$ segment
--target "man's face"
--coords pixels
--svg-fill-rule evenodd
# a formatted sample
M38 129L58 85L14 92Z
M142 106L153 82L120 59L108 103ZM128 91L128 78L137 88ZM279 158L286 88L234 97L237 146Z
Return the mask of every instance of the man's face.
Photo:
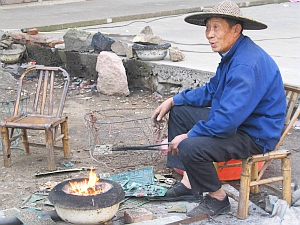
M214 52L219 52L223 54L229 51L230 49L238 38L240 34L240 30L241 26L240 24L237 24L231 27L229 25L225 19L221 18L211 17L213 18L208 19L206 25L206 29L205 33L211 47Z

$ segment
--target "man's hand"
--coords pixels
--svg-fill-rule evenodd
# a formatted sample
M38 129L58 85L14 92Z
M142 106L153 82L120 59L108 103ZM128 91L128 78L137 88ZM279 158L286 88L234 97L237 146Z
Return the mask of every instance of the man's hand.
M169 149L168 147L169 152L173 155L177 155L178 153L178 146L182 140L186 139L187 137L188 139L188 135L186 134L182 134L177 136L171 141L171 143L169 145Z
M156 124L158 123L161 122L162 118L167 114L174 105L173 98L168 98L168 99L164 101L161 105L156 108L151 118L155 125Z

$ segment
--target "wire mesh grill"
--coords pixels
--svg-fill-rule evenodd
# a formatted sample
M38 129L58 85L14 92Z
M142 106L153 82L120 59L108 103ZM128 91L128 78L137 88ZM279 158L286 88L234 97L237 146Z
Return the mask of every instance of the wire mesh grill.
M89 140L90 149L94 151L96 147L100 145L121 146L130 146L149 145L159 143L166 137L165 130L165 124L159 129L153 126L151 122L151 115L154 109L146 108L124 108L122 109L109 109L94 111L85 115L85 123Z
M107 109L94 111L85 115L84 117L89 143L90 152L93 157L97 155L98 159L105 156L107 161L114 160L118 157L119 166L122 167L134 166L137 161L141 162L145 165L149 165L161 157L161 151L152 151L154 150L146 151L126 151L114 152L113 155L106 154L104 147L111 146L115 147L126 146L141 146L161 143L167 137L166 130L166 123L161 123L161 127L154 127L151 121L151 116L154 110L151 108L124 108L120 109ZM135 160L132 160L134 156L139 158Z

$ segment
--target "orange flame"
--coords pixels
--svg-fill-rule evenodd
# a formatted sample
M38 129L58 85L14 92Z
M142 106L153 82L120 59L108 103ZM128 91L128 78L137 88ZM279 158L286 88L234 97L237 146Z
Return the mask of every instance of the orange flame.
M69 182L71 188L70 193L71 194L83 196L90 195L95 195L103 192L102 188L98 188L96 184L99 179L93 169L91 169L89 174L89 178L79 182L75 181L73 182Z

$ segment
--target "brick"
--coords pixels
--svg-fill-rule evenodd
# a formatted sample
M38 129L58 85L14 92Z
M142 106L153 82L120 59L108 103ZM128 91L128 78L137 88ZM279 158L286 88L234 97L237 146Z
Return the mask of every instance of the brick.
M15 39L19 40L23 39L24 35L24 33L12 33L11 36L14 40Z
M149 220L153 220L153 213L144 208L137 208L135 209L129 209L125 211L124 210L124 215L125 223L135 223Z
M52 48L56 47L54 46L58 44L62 44L65 42L61 40L53 40L55 41L51 41L49 44L50 47Z
M55 40L51 37L39 34L31 35L27 33L13 33L11 36L14 41L19 44L36 46L43 47L52 47L58 44L64 43L63 41Z
M65 42L62 40L56 40L49 36L43 35L36 33L38 31L35 27L34 29L30 29L26 31L28 33L12 33L11 36L15 43L26 45L36 46L43 47L48 47L53 48L58 44L62 44ZM36 34L32 35L31 36L31 31Z
M28 35L37 35L38 33L38 29L34 28L30 29L27 29L26 31Z
M53 38L41 35L35 35L30 37L31 42L45 44L49 43L54 40L53 39Z

